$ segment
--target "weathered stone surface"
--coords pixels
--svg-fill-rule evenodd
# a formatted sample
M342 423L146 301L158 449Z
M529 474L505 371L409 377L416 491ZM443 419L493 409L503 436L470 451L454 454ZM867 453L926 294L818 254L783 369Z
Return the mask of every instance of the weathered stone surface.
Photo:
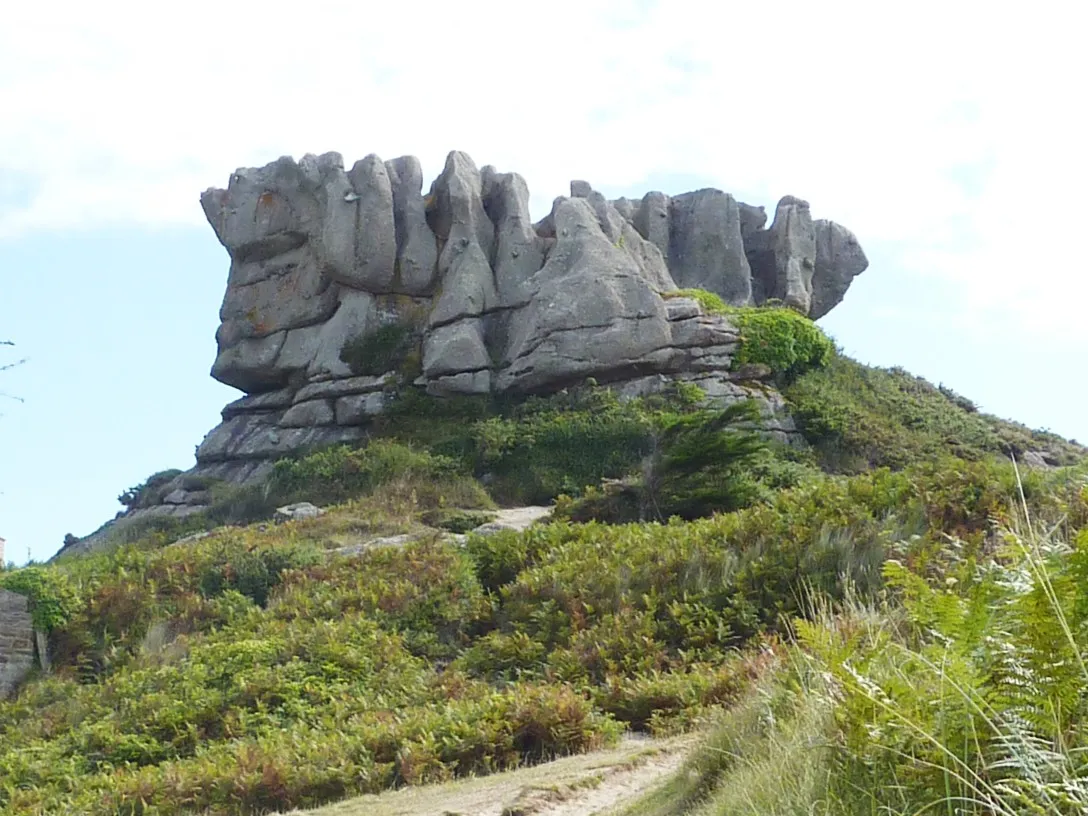
M443 172L432 186L433 214L430 221L443 246L438 263L441 292L429 317L429 326L434 327L467 317L478 316L499 306L494 273L490 265L494 237L494 227L483 206L481 175L467 154L454 151L449 155Z
M757 291L766 299L774 299L807 315L811 307L813 273L815 269L816 249L815 231L808 202L787 195L778 204L774 221L769 230L752 236L749 258L752 265L753 277L758 278L761 284Z
M397 250L396 257L396 271L393 288L395 292L412 295L426 295L432 292L436 280L438 255L436 238L427 222L424 200L422 195L423 175L419 160L411 155L386 162L386 168L392 189Z
M485 347L482 321L476 317L438 327L429 332L425 338L423 346L424 374L427 378L435 378L463 372L471 372L491 368L491 360Z
M335 424L335 417L332 405L329 401L320 399L297 403L287 410L280 419L279 425L283 427L302 427L328 425Z
M239 414L266 411L272 411L288 407L295 398L295 393L292 389L287 388L276 391L268 392L243 397L228 404L221 412L224 419L228 419Z
M664 302L631 257L605 236L595 211L584 198L559 199L552 211L558 239L544 267L537 275L538 290L514 328L508 355L511 364L499 375L499 390L531 391L590 376L609 374L640 366L640 358L668 346L671 338Z
M671 210L671 199L663 193L654 191L646 194L641 201L633 221L635 227L642 237L657 247L663 257L669 258L670 252Z
M276 509L273 519L274 523L284 523L292 521L306 520L316 518L325 513L325 511L309 502L299 502L280 507Z
M314 383L306 386L299 390L294 396L294 402L356 394L365 394L383 390L386 385L386 377L360 376Z
M355 163L348 176L356 196L355 254L353 266L348 270L340 271L336 279L354 288L377 293L392 292L397 256L397 239L395 230L394 199L391 181L385 165L376 155L371 154Z
M499 305L508 307L525 305L531 298L528 281L543 266L545 242L535 231L529 213L529 190L523 178L515 173L498 173L488 165L482 172L483 201L486 213L494 225L495 237L491 262L496 283L496 292Z
M426 386L427 393L434 396L477 395L489 394L492 389L492 373L486 370L464 372L453 375L440 376L427 381Z
M221 382L250 393L256 393L282 388L288 377L276 367L276 361L286 338L286 332L282 331L259 339L244 339L231 345L225 345L220 339L220 349L211 371L212 376Z
M376 296L366 291L348 290L342 292L338 309L327 322L321 326L314 344L312 354L307 364L307 372L310 379L322 376L351 377L350 367L340 359L340 353L345 344L355 337L375 329L381 322L381 311Z
M6 699L15 692L34 667L33 626L29 608L28 600L25 596L0 588L0 700Z
M698 288L716 293L727 303L738 306L748 305L752 299L751 273L741 236L740 211L733 197L716 189L705 189L671 198L669 227L669 267L680 288Z
M361 429L332 426L321 426L301 428L282 428L277 425L279 417L263 415L239 415L223 422L208 434L197 450L196 457L199 464L249 459L264 460L276 459L299 450L358 440L361 436Z
M821 318L841 302L853 279L868 267L868 260L857 239L851 231L834 222L818 219L814 224L816 248L815 253L815 267L812 279L812 294L809 315L813 321Z
M629 256L639 269L641 275L659 294L677 289L670 273L663 252L643 237L600 193L593 190L587 181L572 181L571 186L571 197L584 199L590 206L595 214L601 231L607 239Z
M338 290L320 270L312 253L305 246L261 262L233 262L227 289L220 312L222 323L220 338L225 345L231 345L245 338L263 337L282 330L319 323L329 318L335 310L338 300ZM248 274L248 270L259 270L260 276Z
M343 426L349 426L365 424L373 417L385 411L386 401L385 393L378 392L355 394L340 397L335 400L335 419L337 424Z

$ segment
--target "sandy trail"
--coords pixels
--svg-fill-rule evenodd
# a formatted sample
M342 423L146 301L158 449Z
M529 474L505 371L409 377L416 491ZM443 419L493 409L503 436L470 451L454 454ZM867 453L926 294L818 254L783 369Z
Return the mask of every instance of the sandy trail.
M365 796L306 812L310 816L595 816L602 816L648 791L679 767L692 743L689 737L661 741L632 736L624 739L616 748L570 757L515 771L438 785L407 788L374 796ZM302 811L293 811L294 816L301 816Z

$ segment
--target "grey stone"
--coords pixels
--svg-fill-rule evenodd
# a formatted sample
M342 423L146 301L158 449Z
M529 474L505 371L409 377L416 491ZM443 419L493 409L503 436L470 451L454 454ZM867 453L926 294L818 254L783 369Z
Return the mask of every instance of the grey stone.
M815 267L812 279L812 294L809 315L814 321L824 316L840 303L854 278L868 268L868 260L857 239L851 231L834 222L818 219L814 222L815 242Z
M286 338L286 332L280 332L258 339L246 339L225 347L220 342L220 350L212 367L211 375L220 382L250 393L275 390L286 384L287 376L277 368L276 361Z
M221 413L224 419L243 413L266 412L288 407L296 397L293 389L286 388L275 391L246 396L232 402L225 406Z
M6 699L15 693L34 668L34 630L27 597L4 589L0 589L0 700Z
M768 230L766 212L714 189L670 197L660 192L610 202L586 181L572 181L570 197L558 197L544 219L530 224L528 187L520 175L478 168L466 154L453 151L425 197L419 160L407 156L385 163L370 154L346 173L339 153L279 159L262 168L237 170L225 190L207 190L200 200L210 223L231 259L212 376L249 394L224 408L223 423L204 438L193 473L249 484L266 476L274 459L313 447L361 439L372 416L385 410L401 374L392 379L356 377L339 356L346 343L391 323L419 333L422 374L412 385L435 395L551 392L588 378L636 390L679 377L696 377L721 398L739 398L751 381L730 370L739 337L726 317L706 315L692 298L667 298L678 286L709 289L733 304L778 299L816 318L832 308L867 262L853 234L831 221L813 222L805 201L783 197ZM184 504L162 505L164 513L200 505L200 497L189 496Z
M482 395L490 393L492 389L492 372L488 370L481 370L470 372L464 372L452 375L437 377L426 382L426 393L435 396L476 395Z
M280 507L276 509L273 519L274 523L285 523L291 521L296 521L313 519L323 515L325 511L309 502L299 502Z
M700 288L717 294L727 303L738 306L748 305L751 300L751 273L741 235L739 208L732 196L715 189L705 189L671 198L669 237L669 267L680 288Z
M423 372L427 379L464 372L470 372L490 368L491 360L485 347L482 321L477 318L462 320L433 329L425 336L423 346Z
M391 292L393 288L397 250L392 184L385 165L376 155L371 154L357 162L347 175L358 198L356 202L355 255L353 267L336 279L354 288L376 293Z
M738 203L741 236L746 245L751 235L764 229L767 219L766 209L762 206L753 206L739 201Z
M663 193L654 191L646 194L641 201L633 220L633 224L642 237L657 247L664 257L669 257L670 249L670 198Z
M422 193L423 177L419 160L412 156L405 156L385 163L392 190L397 249L395 274L393 288L395 292L413 295L431 294L436 280L438 251L436 238L427 222L425 206Z
M223 422L209 433L198 448L196 454L198 465L235 460L255 459L274 460L297 451L358 440L362 435L362 429L332 426L322 426L302 428L282 428L277 425L278 416L240 415Z
M365 394L383 390L387 384L387 377L361 376L309 384L300 389L295 396L295 401L299 402L316 399L358 394Z
M380 311L376 297L369 292L354 290L344 290L341 294L339 307L329 320L320 327L307 368L307 374L310 379L325 375L336 377L351 377L352 373L348 365L340 359L341 350L348 341L373 330L380 324Z
M766 299L775 299L807 316L810 312L816 255L815 231L808 203L792 196L786 196L779 202L773 224L768 231L754 235L749 260L753 262L753 276L760 279L762 293Z
M518 306L526 304L532 295L528 285L531 278L544 264L544 241L533 228L529 213L529 190L523 178L515 173L500 174L487 166L485 175L486 183L483 189L485 210L495 227L495 241L491 261L496 285L498 304L504 307Z
M382 392L372 392L339 397L335 401L335 420L338 425L347 426L366 424L371 418L382 413L386 406L386 395Z
M432 186L434 215L431 220L436 234L444 244L438 263L441 292L429 317L429 326L434 327L467 317L478 316L500 305L490 261L494 239L494 228L483 206L481 175L467 154L454 151L448 156L444 171Z
M683 320L698 317L702 315L702 309L698 302L690 298L681 298L670 298L666 300L666 308L668 319L671 321Z
M333 407L329 401L320 399L297 403L287 410L280 419L279 425L285 427L303 427L335 424L335 417Z
M560 385L575 379L638 367L640 358L668 345L671 340L664 301L642 274L634 260L605 236L595 212L584 198L558 199L552 213L559 238L545 265L536 277L539 287L536 295L515 321L511 336L510 363L499 379L499 390L530 391Z

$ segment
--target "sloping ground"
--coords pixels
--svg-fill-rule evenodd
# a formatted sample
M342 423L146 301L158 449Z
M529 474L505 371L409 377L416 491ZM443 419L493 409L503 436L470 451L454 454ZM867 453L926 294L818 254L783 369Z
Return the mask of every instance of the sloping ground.
M626 738L615 748L566 758L519 770L444 784L406 788L379 795L361 797L311 811L290 811L295 816L306 813L316 816L588 816L607 813L641 796L678 768L692 743L690 737L659 741L631 736Z

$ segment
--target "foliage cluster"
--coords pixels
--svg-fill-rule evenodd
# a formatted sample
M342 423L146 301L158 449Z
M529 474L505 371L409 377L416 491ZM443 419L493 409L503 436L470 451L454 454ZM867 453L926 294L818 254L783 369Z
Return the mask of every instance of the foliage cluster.
M871 467L901 467L948 453L973 461L992 455L1020 455L1029 450L1043 450L1052 455L1056 464L1072 464L1085 456L1085 449L1045 432L1036 431L969 409L957 395L950 396L935 386L900 369L884 369L866 366L836 354L825 368L809 371L787 387L784 393L800 430L816 450L822 468L836 472L859 472Z
M725 315L739 328L741 339L735 358L735 366L756 364L767 366L787 383L806 371L826 365L835 352L834 344L813 321L792 309L772 304L755 307L733 307L726 304L717 294L701 289L682 289L666 294L669 298L684 297L696 300L705 314Z
M419 338L417 330L409 323L398 322L385 324L347 340L340 352L340 358L356 376L380 376L393 372L398 372L411 362L413 356L418 357Z
M860 813L915 814L929 811L977 816L1033 814L1060 816L1088 811L1085 775L1088 605L1088 529L1069 530L1069 538L1054 535L1052 526L1031 521L1031 513L1020 513L998 531L998 546L984 559L967 558L968 545L952 540L942 568L924 577L894 558L883 567L889 591L879 599L834 606L814 597L815 614L795 621L796 644L774 673L722 719L705 746L673 780L626 811L629 816L674 816L696 812L708 816L813 813L836 816Z
M730 319L740 331L741 339L734 361L735 366L756 364L767 365L783 382L791 382L803 373L824 367L835 354L834 344L813 321L790 308L769 306L730 309L728 313Z
M805 598L881 597L883 565L888 554L933 585L967 584L994 549L996 524L1013 518L1008 496L1017 483L1009 465L946 460L904 471L811 479L756 506L698 521L622 525L559 523L486 537L470 535L463 547L437 538L349 557L324 555L325 542L358 503L309 522L220 530L204 539L154 551L131 547L42 569L72 589L73 607L50 636L58 675L30 683L16 700L0 706L0 812L144 813L257 813L273 807L305 806L391 786L491 771L610 741L622 726L666 734L706 722L724 706L735 705L781 647L748 652L749 645L788 632L783 623L809 613ZM1024 484L1028 505L1043 520L1088 521L1088 493L1077 479L1035 474ZM963 542L950 559L946 530ZM919 608L940 608L929 598Z

